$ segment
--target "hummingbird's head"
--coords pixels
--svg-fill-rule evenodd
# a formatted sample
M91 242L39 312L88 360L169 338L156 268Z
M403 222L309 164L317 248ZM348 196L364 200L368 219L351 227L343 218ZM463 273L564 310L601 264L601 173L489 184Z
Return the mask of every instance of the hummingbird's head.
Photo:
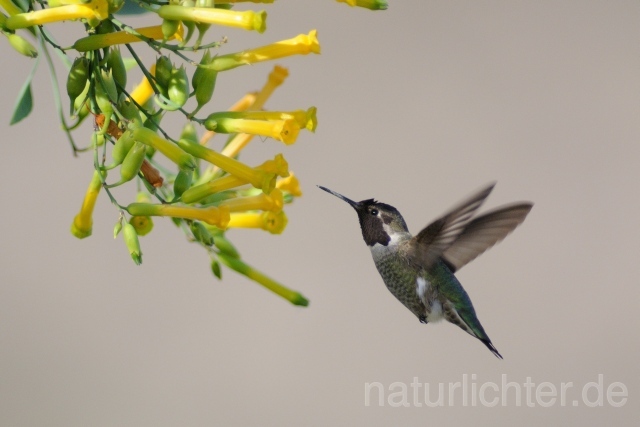
M374 199L368 199L356 202L340 194L322 186L317 186L321 189L337 197L351 205L357 212L364 240L368 246L372 247L377 243L387 247L395 235L408 233L408 229L403 218L396 208L387 204L375 201Z

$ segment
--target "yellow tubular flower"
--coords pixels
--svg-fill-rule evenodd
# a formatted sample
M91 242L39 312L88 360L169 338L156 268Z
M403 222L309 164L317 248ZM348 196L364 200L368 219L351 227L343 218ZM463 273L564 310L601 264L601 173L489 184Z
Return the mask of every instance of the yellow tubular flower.
M143 41L138 36L125 31L120 31L116 32L103 34L96 34L86 37L77 40L72 47L79 52L84 52L103 48L114 45L138 42ZM157 40L163 40L163 36L161 24L154 26L139 28L132 30L147 38ZM176 33L167 40L177 39L181 41L184 33L184 27L180 24Z
M280 153L275 156L273 160L268 160L261 164L255 168L268 172L273 173L281 177L288 177L290 173L289 170L288 163L284 157L281 153Z
M270 193L275 187L276 174L270 173L254 169L249 166L234 159L223 155L198 144L191 144L184 140L179 140L180 147L193 156L204 160L217 166L228 173L237 177L252 185L256 188L262 189L266 193Z
M270 211L276 213L281 212L284 204L282 191L275 189L268 195L262 193L256 196L242 197L226 200L220 203L218 207L228 207L231 212L242 212L256 210Z
M245 133L269 137L283 142L288 145L295 143L300 130L300 128L296 120L290 118L278 120L255 120L238 118L216 117L214 118L207 118L205 121L205 127L210 130L213 130L219 133Z
M285 178L281 179L276 182L276 188L289 193L294 197L298 197L302 196L302 194L299 181L292 171L289 176Z
M255 100L251 106L252 109L257 110L262 109L264 105L273 92L277 87L281 85L288 76L288 69L281 66L275 65L273 71L269 75L267 81L261 90L259 91Z
M311 107L305 111L304 110L286 111L260 111L254 110L233 112L235 111L219 112L210 114L207 119L213 121L223 118L235 118L258 120L262 120L273 121L283 119L294 119L300 128L306 128L314 133L317 126L317 119L316 117L317 107Z
M71 233L76 237L80 239L90 236L92 232L92 215L102 184L101 178L98 172L94 171L92 179L87 189L80 212L76 215L71 226Z
M256 99L256 93L247 93L230 108L229 107L229 111L243 111L247 109L253 105ZM200 140L200 145L206 145L209 140L214 136L215 136L215 132L209 130L205 132Z
M181 199L183 203L194 203L216 193L245 185L249 182L233 175L228 175L223 177L197 185L192 186L182 194ZM288 163L281 154L277 154L273 160L268 160L259 166L255 167L256 172L265 172L280 176L288 176Z
M275 213L268 211L260 213L234 213L230 214L230 219L228 224L228 228L259 228L268 231L273 234L281 234L284 230L288 221L284 212Z
M211 63L207 67L219 71L223 71L235 68L242 65L247 65L269 60L279 59L280 58L297 54L304 55L311 53L320 54L320 45L317 39L317 31L313 30L307 35L301 34L294 38L282 41L261 47L240 52L219 56L213 59Z
M202 208L187 206L183 206L163 204L132 203L125 208L129 214L133 216L164 216L196 220L199 220L216 227L220 229L226 229L228 223L230 218L229 209L226 207L210 207Z
M248 109L254 105L257 97L256 93L247 93L230 108L229 107L229 111L243 111Z
M253 11L236 11L212 8L187 7L176 5L168 5L160 7L157 12L162 19L192 21L202 23L214 24L256 31L262 34L266 29L266 11L261 11L257 12Z
M181 196L182 202L188 204L197 202L213 194L247 184L247 182L232 175L228 175L199 185L195 185L185 191Z
M101 21L107 18L109 14L108 7L108 2L105 0L93 0L85 4L75 4L46 9L24 13L18 13L8 18L6 22L6 27L12 30L66 20L81 19L96 20Z
M141 82L137 85L131 93L131 97L138 105L144 106L154 94L153 89L146 76L143 75ZM155 62L151 67L149 71L152 76L155 76Z

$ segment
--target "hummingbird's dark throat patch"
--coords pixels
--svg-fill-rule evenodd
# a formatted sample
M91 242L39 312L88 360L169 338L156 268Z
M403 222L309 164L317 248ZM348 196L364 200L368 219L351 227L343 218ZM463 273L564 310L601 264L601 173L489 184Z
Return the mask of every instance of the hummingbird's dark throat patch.
M377 243L387 247L391 239L390 237L384 229L383 222L388 224L388 220L392 220L384 213L379 213L378 206L380 204L373 199L369 199L359 202L359 208L357 209L362 232L365 243L369 246L373 246Z

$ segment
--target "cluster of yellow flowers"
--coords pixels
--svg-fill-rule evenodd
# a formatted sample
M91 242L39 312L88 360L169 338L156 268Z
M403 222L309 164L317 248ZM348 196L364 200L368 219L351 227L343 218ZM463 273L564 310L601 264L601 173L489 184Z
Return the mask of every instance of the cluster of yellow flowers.
M243 0L203 0L135 1L160 19L160 25L134 29L113 16L125 5L125 0L50 0L45 8L34 10L40 2L30 1L30 11L23 11L10 0L0 0L0 5L8 15L0 14L0 27L16 50L33 57L39 53L27 40L16 34L16 30L25 29L67 55L77 56L70 64L66 87L75 123L66 130L74 130L86 117L95 117L95 130L90 141L95 169L80 210L72 222L71 233L80 239L91 236L93 223L92 216L98 195L105 192L119 211L113 237L121 233L134 262L143 262L139 238L153 229L152 216L171 217L190 239L205 248L210 256L213 273L220 278L220 263L248 277L297 305L308 305L306 298L269 278L244 262L224 233L231 228L257 228L279 235L288 222L282 207L301 195L299 184L282 153L254 167L238 161L239 154L256 135L275 139L289 145L295 142L301 130L316 131L316 108L288 111L264 111L264 103L289 74L286 68L275 66L262 90L247 94L227 111L210 113L205 119L196 116L211 100L219 73L242 66L297 55L320 54L316 30L257 48L226 54L211 54L221 43L203 43L203 37L212 24L260 32L266 31L266 11L233 11L232 5ZM89 33L67 48L60 47L42 26L64 20L80 20ZM146 189L139 191L136 203L119 204L109 189L135 180ZM182 113L187 121L179 137L173 139L161 126L162 117L171 112ZM144 65L130 45L141 41L161 54L153 64ZM127 92L128 62L143 71L142 82ZM352 6L386 9L386 2L379 0L341 0ZM220 152L207 148L208 140L219 134L229 134L226 144ZM175 164L175 173L160 165L158 156ZM170 52L185 62L176 66L164 52ZM198 105L188 113L184 108L190 99ZM198 63L186 55L200 52L202 57ZM114 180L108 175L117 167L120 175ZM122 58L121 45L130 53L131 58ZM270 3L274 0L250 0L254 3ZM196 29L198 33L195 43L189 44ZM197 126L206 130L199 136Z

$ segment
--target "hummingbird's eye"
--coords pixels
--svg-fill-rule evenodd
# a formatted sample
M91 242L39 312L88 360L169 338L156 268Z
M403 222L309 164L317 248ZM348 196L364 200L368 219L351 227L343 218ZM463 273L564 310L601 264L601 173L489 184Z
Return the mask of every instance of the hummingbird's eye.
M377 216L378 212L378 210L376 209L371 209L370 212L371 215L376 216Z

